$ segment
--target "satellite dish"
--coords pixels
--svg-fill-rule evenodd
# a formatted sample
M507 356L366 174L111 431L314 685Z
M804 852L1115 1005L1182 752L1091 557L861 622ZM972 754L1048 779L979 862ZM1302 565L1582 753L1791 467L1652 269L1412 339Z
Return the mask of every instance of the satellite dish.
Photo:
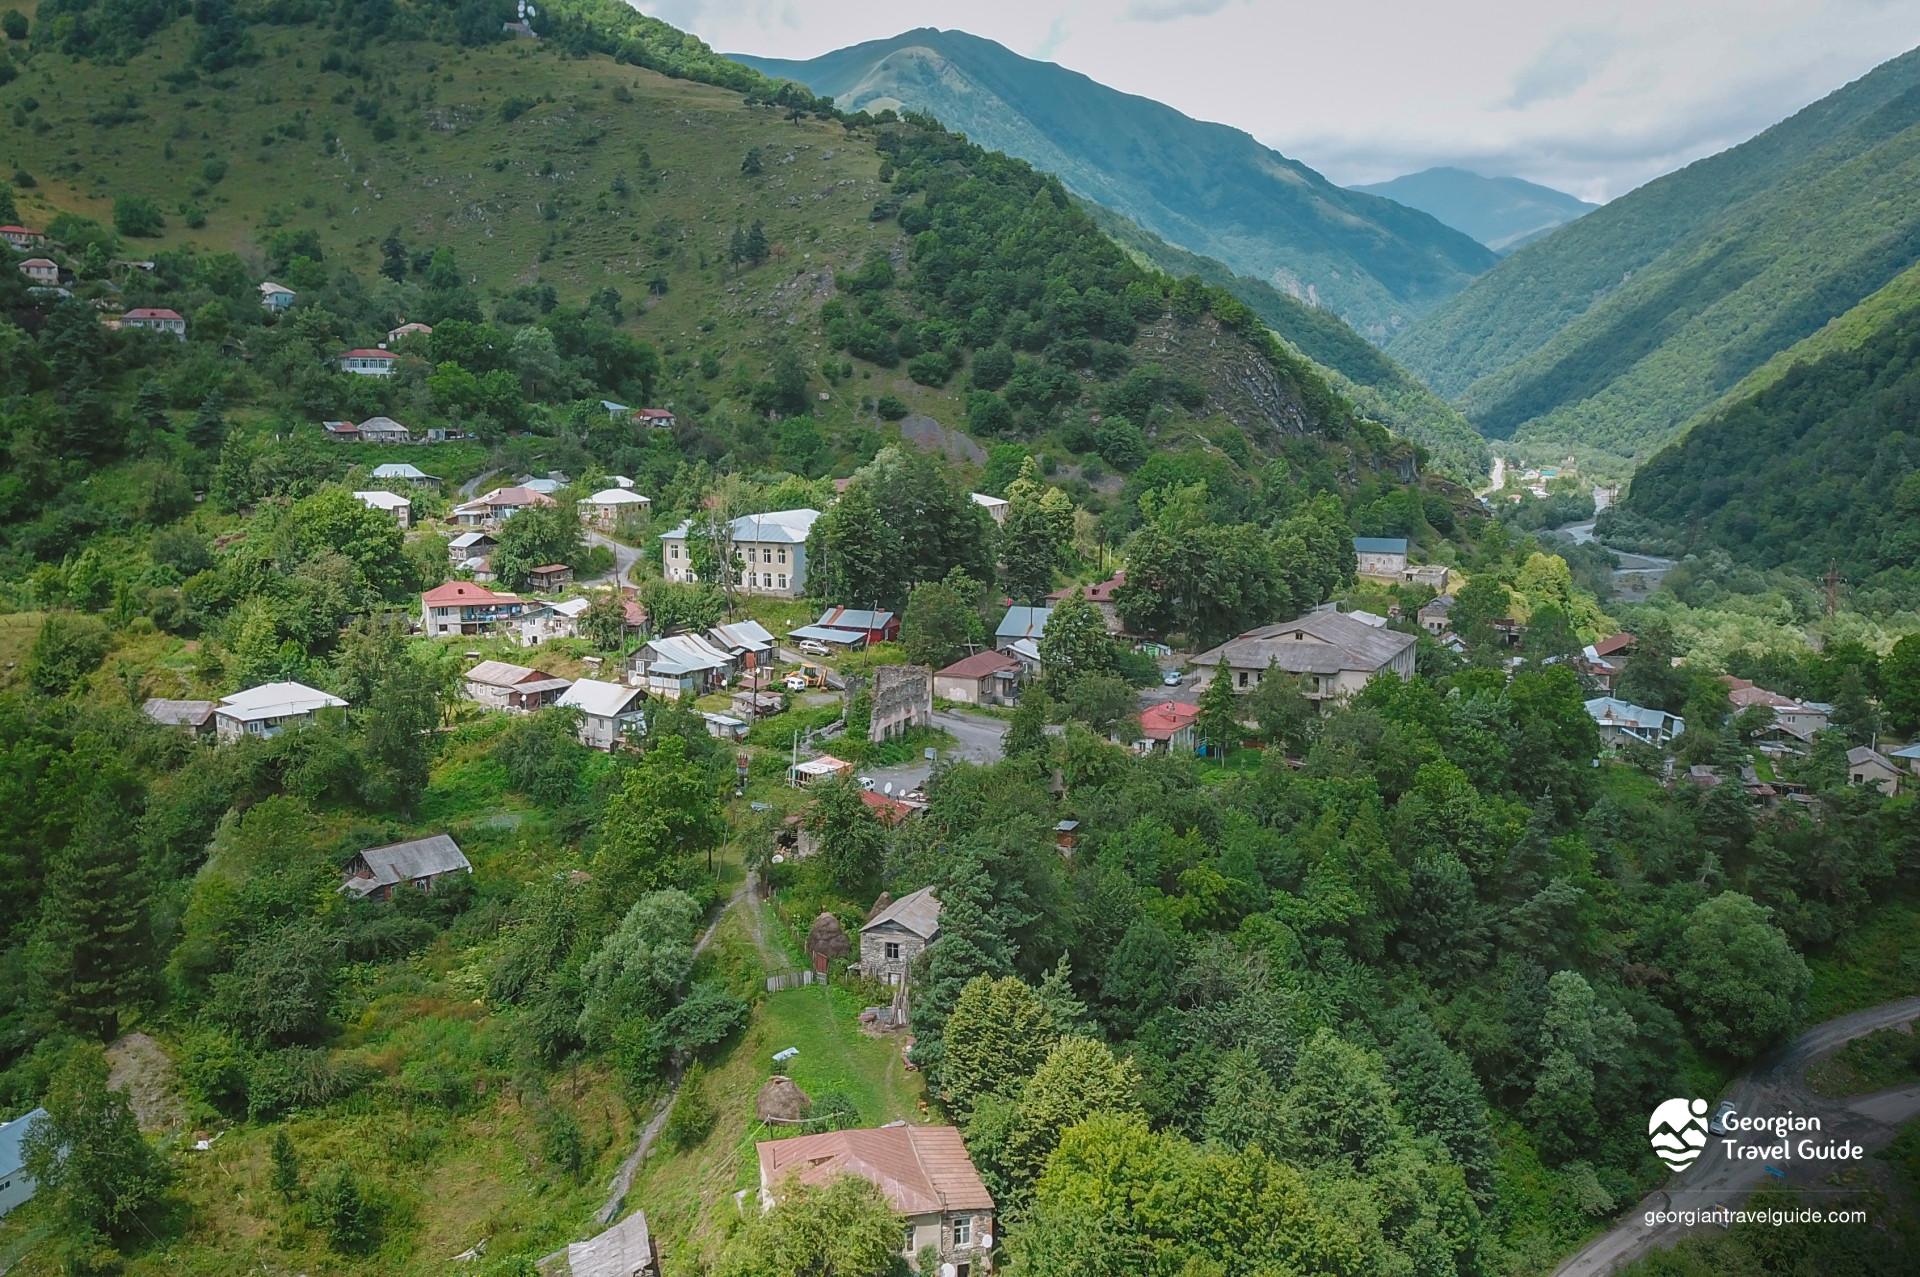
M883 784L883 793L887 796L891 796L893 791L893 787L890 781Z

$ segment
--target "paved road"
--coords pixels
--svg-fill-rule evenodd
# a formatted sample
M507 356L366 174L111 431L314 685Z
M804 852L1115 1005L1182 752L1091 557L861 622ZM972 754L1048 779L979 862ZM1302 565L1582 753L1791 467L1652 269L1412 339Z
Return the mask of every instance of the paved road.
M603 582L617 586L634 585L631 574L634 567L642 560L643 550L616 541L595 530L587 529L584 536L589 544L606 547L614 555L615 565L611 572L590 583L597 584Z
M1879 1029L1920 1020L1920 996L1888 1003L1823 1023L1801 1035L1732 1083L1724 1094L1743 1115L1760 1117L1792 1113L1820 1118L1821 1130L1806 1134L1822 1142L1850 1140L1865 1146L1870 1153L1890 1143L1900 1125L1920 1114L1920 1085L1837 1100L1817 1095L1804 1082L1809 1064L1852 1040ZM1765 1162L1729 1159L1720 1137L1709 1137L1708 1146L1691 1168L1670 1178L1666 1187L1639 1203L1610 1231L1594 1241L1557 1270L1560 1277L1601 1277L1653 1250L1677 1243L1690 1230L1679 1222L1649 1226L1643 1220L1647 1211L1735 1206L1769 1177ZM1830 1173L1836 1162L1785 1164L1787 1187L1813 1188Z
M1176 701L1196 704L1204 683L1199 671L1187 671L1178 686L1169 686L1156 682L1138 691L1137 698L1139 708L1143 710L1158 704Z
M502 471L498 468L494 468L482 472L460 486L459 492L463 502L473 500L478 494L480 487L490 479Z
M1009 726L1005 719L953 710L943 710L933 713L933 725L955 737L956 744L942 751L942 759L949 761L958 760L981 763L997 762L1004 756L1003 739ZM922 758L906 764L866 772L878 790L889 784L895 794L922 787L930 774L930 765Z

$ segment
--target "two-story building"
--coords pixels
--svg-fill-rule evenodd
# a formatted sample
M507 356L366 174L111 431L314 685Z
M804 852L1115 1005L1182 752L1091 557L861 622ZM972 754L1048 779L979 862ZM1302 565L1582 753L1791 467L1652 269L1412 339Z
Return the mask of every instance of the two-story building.
M651 506L650 499L625 487L614 486L594 493L578 502L580 519L603 533L613 531L621 516L630 513L643 517Z
M356 348L341 353L336 360L341 371L356 375L374 377L392 377L396 370L398 358L392 351L374 348Z
M748 515L730 521L726 529L737 564L736 587L750 593L796 598L804 593L806 577L806 542L819 513L810 507ZM685 523L662 535L662 568L667 580L687 582L698 581L688 545L692 525Z
M257 286L262 307L270 312L277 313L283 312L290 308L298 298L295 291L273 281L264 281Z
M406 498L384 490L355 491L354 496L369 508L385 513L394 518L400 528L410 527L411 511L411 502Z
M898 1122L884 1127L824 1132L756 1144L762 1209L772 1208L793 1185L820 1186L846 1174L865 1179L877 1186L904 1221L900 1250L910 1264L927 1248L937 1252L940 1273L955 1277L983 1277L991 1268L996 1205L971 1161L959 1131L953 1127Z
M421 632L430 637L446 635L478 635L499 629L518 619L529 605L515 594L496 592L475 582L451 580L421 594Z
M18 265L20 271L31 285L46 286L58 286L60 278L60 272L57 263L48 258L36 257L22 260Z
M27 251L45 245L46 235L38 230L15 224L0 226L0 239L17 251Z
M550 506L556 504L554 498L524 486L511 486L496 489L474 500L455 507L450 516L452 522L462 526L475 527L490 527L497 526L521 511L537 506Z
M1300 677L1305 697L1319 705L1356 694L1375 676L1387 675L1407 680L1413 677L1416 641L1412 635L1367 623L1336 611L1321 609L1296 619L1253 629L1192 658L1192 664L1214 670L1214 677L1228 677L1236 694L1252 691L1270 669Z
M579 679L563 694L556 704L580 711L579 738L584 745L603 750L612 750L645 731L645 689L591 679Z
M1115 594L1126 583L1125 571L1117 571L1107 579L1089 585L1064 587L1048 594L1045 601L1050 606L1056 606L1078 593L1099 612L1108 631L1114 634L1120 634L1124 628L1115 604Z
M938 938L941 905L930 886L883 904L862 926L860 940L860 969L866 976L892 984L906 984L913 960Z
M342 698L296 682L287 681L259 685L222 698L214 713L216 736L223 742L249 737L271 738L287 728L304 725L325 709L345 709L348 703Z
M1598 729L1603 743L1613 747L1634 743L1663 747L1685 732L1684 719L1680 716L1608 696L1590 698L1583 704Z
M691 699L724 684L734 666L733 656L700 634L684 633L655 637L635 649L628 658L628 680L645 687L649 694L668 700Z

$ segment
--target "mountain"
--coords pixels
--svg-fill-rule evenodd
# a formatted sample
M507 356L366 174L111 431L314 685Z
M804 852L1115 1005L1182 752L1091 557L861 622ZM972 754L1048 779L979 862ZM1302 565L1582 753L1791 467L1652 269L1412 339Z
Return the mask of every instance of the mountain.
M794 80L854 111L902 108L928 113L984 146L1022 158L1060 177L1071 191L1117 211L1175 245L1223 262L1233 270L1335 311L1372 340L1382 341L1494 263L1494 255L1477 241L1403 205L1336 186L1314 171L1231 127L1194 120L1156 101L1116 91L1063 67L1018 56L995 42L959 32L926 28L845 48L802 62L740 55L739 60L774 77Z
M1905 574L1920 557L1920 327L1920 271L1918 264L1826 326L1759 368L1639 471L1622 502L1605 514L1607 535L1621 541L1678 552L1723 548L1745 564L1792 567L1813 576L1836 564L1851 581L1861 582L1884 570Z
M1576 450L1620 469L1649 456L1749 372L1851 308L1920 257L1920 49L1896 58L1739 146L1651 182L1520 250L1392 342L1391 352L1491 436L1533 444L1542 455Z
M1435 465L1460 479L1482 479L1489 470L1489 450L1483 436L1453 407L1333 313L1305 303L1258 280L1235 274L1220 262L1177 248L1109 209L1086 204L1095 222L1141 262L1177 277L1197 277L1241 300L1293 350L1313 362L1322 374L1361 410L1397 434L1423 445Z
M1455 167L1435 167L1378 183L1358 185L1349 189L1380 196L1424 212L1498 252L1507 252L1599 207L1560 191L1515 177L1490 177Z

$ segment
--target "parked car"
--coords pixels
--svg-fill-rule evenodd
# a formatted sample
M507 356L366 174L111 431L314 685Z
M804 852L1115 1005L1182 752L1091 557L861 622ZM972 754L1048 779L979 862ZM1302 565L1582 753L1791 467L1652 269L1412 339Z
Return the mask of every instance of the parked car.
M1727 1122L1739 1111L1731 1101L1723 1100L1718 1106L1709 1124L1709 1130L1712 1134L1725 1136L1733 1133Z
M817 640L809 639L798 642L798 648L801 652L811 655L824 657L830 654L830 649L823 643Z
M1180 671L1168 669L1162 672L1161 682L1163 686L1172 687L1180 686L1184 678Z
M803 674L793 673L786 675L783 681L785 687L789 692L798 693L806 692L808 686L807 679Z
M875 789L875 783L872 776L863 776L858 777L858 782L862 790L870 792Z

